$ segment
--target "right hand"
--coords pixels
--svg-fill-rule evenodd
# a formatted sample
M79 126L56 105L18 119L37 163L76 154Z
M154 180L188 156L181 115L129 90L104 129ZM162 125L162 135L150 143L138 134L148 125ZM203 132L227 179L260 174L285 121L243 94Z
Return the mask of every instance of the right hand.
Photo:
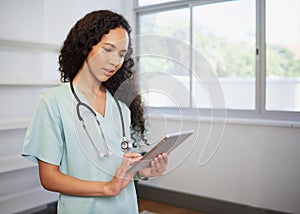
M127 153L123 155L123 157L122 162L118 169L117 169L115 174L111 181L110 182L109 181L106 189L108 195L114 196L118 195L121 191L123 189L130 183L133 178L133 176L136 174L133 172L129 172L127 171L129 167L130 166L141 159L142 157L140 154L136 153Z

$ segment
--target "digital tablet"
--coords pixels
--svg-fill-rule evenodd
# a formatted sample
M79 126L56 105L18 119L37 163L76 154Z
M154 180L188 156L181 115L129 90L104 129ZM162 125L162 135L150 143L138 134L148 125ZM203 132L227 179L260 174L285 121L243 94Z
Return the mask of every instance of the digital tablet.
M165 153L169 155L170 153L182 143L190 136L193 134L193 130L187 130L189 131L184 131L173 133L168 134L155 145L150 151L145 154L141 160L137 162L127 170L130 172L135 172L139 170L149 166L153 158L162 153Z

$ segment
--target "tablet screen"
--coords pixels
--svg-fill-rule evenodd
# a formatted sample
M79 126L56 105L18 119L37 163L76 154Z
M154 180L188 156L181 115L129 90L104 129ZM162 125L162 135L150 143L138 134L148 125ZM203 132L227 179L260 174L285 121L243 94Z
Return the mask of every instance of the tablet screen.
M128 171L132 172L134 171L135 172L139 170L149 166L151 162L151 160L161 153L165 153L169 155L172 151L185 141L187 138L193 134L193 130L187 130L189 131L184 131L173 133L168 134L155 145L150 151L145 154L141 160L136 163L130 168L129 167Z

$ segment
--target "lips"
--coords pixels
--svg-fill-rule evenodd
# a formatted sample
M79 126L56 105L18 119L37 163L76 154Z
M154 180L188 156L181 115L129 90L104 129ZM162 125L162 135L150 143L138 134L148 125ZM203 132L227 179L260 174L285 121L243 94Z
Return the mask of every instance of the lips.
M104 74L107 76L111 76L114 72L115 71L111 69L107 69L103 68Z

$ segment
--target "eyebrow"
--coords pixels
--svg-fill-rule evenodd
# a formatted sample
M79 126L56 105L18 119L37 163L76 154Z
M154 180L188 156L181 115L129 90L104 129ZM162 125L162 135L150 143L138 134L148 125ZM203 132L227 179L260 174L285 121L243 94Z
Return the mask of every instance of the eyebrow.
M117 49L117 48L114 44L108 43L102 43L108 45L115 49ZM127 49L122 49L121 52L127 52Z

